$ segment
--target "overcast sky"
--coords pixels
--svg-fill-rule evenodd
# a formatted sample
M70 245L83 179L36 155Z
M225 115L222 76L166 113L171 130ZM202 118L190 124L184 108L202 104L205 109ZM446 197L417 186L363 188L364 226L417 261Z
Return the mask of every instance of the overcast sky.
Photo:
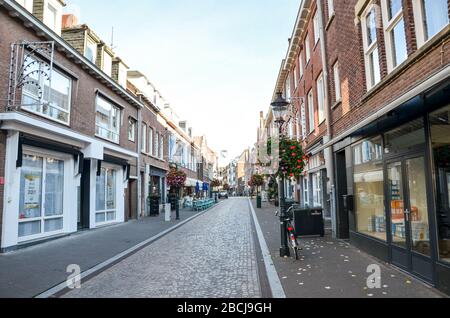
M81 23L87 23L107 43L111 42L112 27L114 27L114 39L115 51L132 68L145 73L181 117L187 119L192 125L196 135L206 134L209 146L217 151L228 150L231 157L236 157L246 148L255 143L259 112L268 110L282 58L284 58L295 20L300 0L90 0L66 0L66 11L77 15Z

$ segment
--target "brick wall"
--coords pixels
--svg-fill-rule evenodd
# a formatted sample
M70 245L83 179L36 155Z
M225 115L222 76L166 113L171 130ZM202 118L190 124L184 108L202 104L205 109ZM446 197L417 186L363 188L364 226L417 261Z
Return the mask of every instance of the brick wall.
M86 32L86 28L75 28L71 29L63 29L61 34L62 38L78 51L82 54L84 55L85 51Z
M33 12L32 10L33 15L35 15L38 19L42 21L43 20L44 12L44 0L34 0L33 3Z
M137 108L132 105L126 100L116 93L110 88L83 69L81 65L76 63L61 52L55 49L55 68L61 65L60 71L69 70L73 74L71 106L71 113L69 127L75 131L88 136L95 136L95 98L97 90L101 91L120 105L124 107L123 112L123 122L120 131L120 146L126 149L133 151L137 150L136 145L128 140L128 117L131 116L137 119ZM10 47L12 43L19 42L24 40L31 41L44 41L45 39L39 37L19 21L11 17L2 9L0 9L0 53L0 101L2 101L2 109L5 110L8 88L10 56ZM24 112L29 116L66 128L67 126L30 113Z
M442 31L440 36L418 49L415 32L414 19L411 0L403 0L405 27L409 57L407 61L389 74L387 72L386 52L384 41L384 33L382 29L377 29L380 54L380 64L382 72L382 81L367 93L361 25L354 23L354 7L357 1L336 1L336 20L339 30L329 41L328 53L334 52L330 42L338 42L337 51L339 56L343 102L332 110L333 126L333 135L335 136L345 131L401 96L436 72L450 63L450 50L441 44L450 39L450 26Z

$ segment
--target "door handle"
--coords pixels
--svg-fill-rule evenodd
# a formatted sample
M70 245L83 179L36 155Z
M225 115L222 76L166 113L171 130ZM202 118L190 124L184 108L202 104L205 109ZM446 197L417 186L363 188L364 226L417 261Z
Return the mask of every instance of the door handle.
M409 222L409 218L410 212L407 208L404 212L406 219L407 222Z

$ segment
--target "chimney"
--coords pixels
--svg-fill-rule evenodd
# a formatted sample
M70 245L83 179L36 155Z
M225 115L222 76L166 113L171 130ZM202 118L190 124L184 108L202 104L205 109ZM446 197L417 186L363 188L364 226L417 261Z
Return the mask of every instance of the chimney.
M62 29L72 28L78 25L78 17L73 14L64 14L62 17Z

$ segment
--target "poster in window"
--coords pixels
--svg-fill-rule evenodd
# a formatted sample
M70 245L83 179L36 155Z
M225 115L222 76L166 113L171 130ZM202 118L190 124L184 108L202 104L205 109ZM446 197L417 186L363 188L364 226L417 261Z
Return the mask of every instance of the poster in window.
M30 174L26 174L24 177L24 213L19 216L22 218L31 218L36 217L36 210L40 210L41 176Z

